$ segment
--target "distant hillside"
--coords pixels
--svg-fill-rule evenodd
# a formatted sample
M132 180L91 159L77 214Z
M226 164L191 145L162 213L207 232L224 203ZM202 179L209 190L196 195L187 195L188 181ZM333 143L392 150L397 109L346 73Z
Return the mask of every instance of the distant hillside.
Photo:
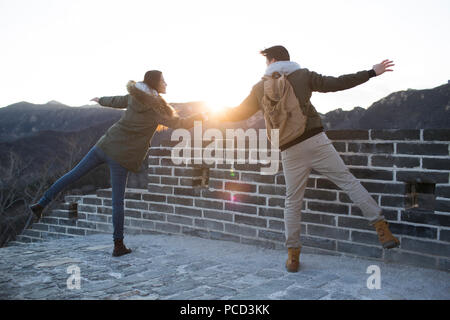
M417 90L410 89L393 93L382 99L372 104L367 110L357 107L350 111L344 111L341 109L334 110L323 115L323 122L327 129L409 129L450 128L450 80L448 83L431 89Z
M62 165L67 163L67 159L72 158L76 161L80 159L89 149L104 133L111 125L109 122L103 122L91 127L76 131L68 132L49 130L40 131L34 134L17 139L9 142L0 142L0 148L2 152L0 155L0 164L5 166L9 150L18 155L24 162L31 162L29 169L32 171L39 170L43 164L49 161L53 162L52 171L60 169Z
M22 174L33 174L38 178L44 164L50 165L50 173L54 174L63 171L69 171L80 160L98 140L124 113L124 109L116 109L94 105L78 107L70 107L55 101L40 105L23 102L17 103L0 109L0 165L4 167L8 164L10 151L17 155L22 162L30 164ZM199 102L192 103L180 103L172 105L183 115L188 115L202 109L203 104ZM141 174L129 173L128 187L145 188L147 184L144 170ZM153 145L170 138L171 129L163 132L155 134L152 141ZM108 173L97 174L97 177ZM103 184L109 181L98 181ZM67 167L72 161L72 167Z
M24 159L33 159L33 168L43 163L48 159L59 156L63 158L75 155L74 149L78 151L77 155L80 159L89 149L122 115L124 110L93 105L78 107L70 107L55 101L40 105L23 102L17 103L0 109L0 165L5 159L6 151L11 150ZM321 116L326 129L389 129L450 128L450 82L432 89L418 90L411 89L393 93L371 105L367 110L359 107L349 111L338 109ZM225 124L229 128L264 128L264 119L259 111L252 117L244 121ZM172 103L182 117L206 110L203 102ZM152 145L157 145L160 141L170 139L171 130L167 130L154 135Z
M341 108L329 112L325 114L320 114L325 130L353 129L427 129L450 128L450 80L448 83L431 89L417 90L410 89L393 93L382 99L374 103L367 109L356 107L350 111L345 111ZM234 123L230 122L225 125L229 128L235 128L239 127L244 128L252 127L257 128L264 128L265 124L260 111L252 117L244 121Z
M366 109L360 107L356 107L349 111L345 111L340 108L329 112L324 115L320 114L323 124L326 129L332 129L336 130L343 129L360 129L359 121L362 117L366 111Z
M98 105L93 105L77 107L70 107L55 101L50 101L49 103L40 105L26 102L21 102L0 108L0 142L5 142L28 136L31 136L41 131L50 130L61 132L77 131L92 127L102 123L108 123L113 124L121 117L123 110L101 107Z

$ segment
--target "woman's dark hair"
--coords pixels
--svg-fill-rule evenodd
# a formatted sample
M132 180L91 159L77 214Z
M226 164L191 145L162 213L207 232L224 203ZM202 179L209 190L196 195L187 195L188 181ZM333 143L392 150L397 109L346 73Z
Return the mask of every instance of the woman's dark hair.
M161 78L162 72L157 70L146 71L144 78L144 83L151 88L156 90L157 89Z
M278 61L290 61L290 57L288 52L286 48L282 46L274 46L261 51L260 52L261 54L267 58L267 59L272 60L273 58Z

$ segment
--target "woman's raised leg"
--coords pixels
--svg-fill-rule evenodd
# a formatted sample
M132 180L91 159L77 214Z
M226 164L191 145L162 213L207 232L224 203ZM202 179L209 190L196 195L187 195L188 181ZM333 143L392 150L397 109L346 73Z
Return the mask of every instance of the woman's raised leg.
M76 166L70 171L60 178L44 193L43 197L39 200L38 204L43 207L47 206L62 190L71 184L79 179L93 169L99 165L105 162L105 160L98 151L97 147L95 146L90 149L90 150Z

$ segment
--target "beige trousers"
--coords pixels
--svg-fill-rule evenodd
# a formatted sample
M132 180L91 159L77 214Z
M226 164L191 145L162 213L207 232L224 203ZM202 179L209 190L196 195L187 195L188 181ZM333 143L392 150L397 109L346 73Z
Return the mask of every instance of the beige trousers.
M383 219L382 210L375 201L357 179L350 172L325 133L322 132L293 146L281 152L281 156L286 185L285 217L286 247L300 247L301 211L303 199L309 175L312 169L313 169L326 177L347 193L352 201L360 208L364 216L371 223Z

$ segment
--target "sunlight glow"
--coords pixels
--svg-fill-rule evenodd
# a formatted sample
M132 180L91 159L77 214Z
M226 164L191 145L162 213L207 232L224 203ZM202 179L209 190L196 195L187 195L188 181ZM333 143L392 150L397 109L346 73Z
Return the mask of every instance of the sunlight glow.
M207 101L205 103L206 110L210 112L212 115L216 115L220 113L226 109L227 107L227 106L219 104L220 103Z
M169 87L165 99L172 103L178 102L207 101L211 110L237 106L247 97L253 85L260 80L266 67L265 61L258 51L273 45L287 46L292 59L303 67L325 75L336 76L368 69L385 59L390 59L397 63L393 72L347 91L323 94L314 94L311 100L319 112L324 113L339 108L350 110L356 106L366 107L393 92L410 88L419 89L431 88L447 83L450 67L450 41L445 41L450 25L450 0L398 0L394 1L350 0L343 1L325 0L310 1L302 0L217 1L199 0L186 1L178 0L154 1L131 0L127 1L95 0L26 0L0 1L0 36L2 43L0 54L0 108L20 101L43 103L55 100L71 106L87 105L92 97L127 94L125 87L128 80L141 81L146 71L154 69L162 70Z

